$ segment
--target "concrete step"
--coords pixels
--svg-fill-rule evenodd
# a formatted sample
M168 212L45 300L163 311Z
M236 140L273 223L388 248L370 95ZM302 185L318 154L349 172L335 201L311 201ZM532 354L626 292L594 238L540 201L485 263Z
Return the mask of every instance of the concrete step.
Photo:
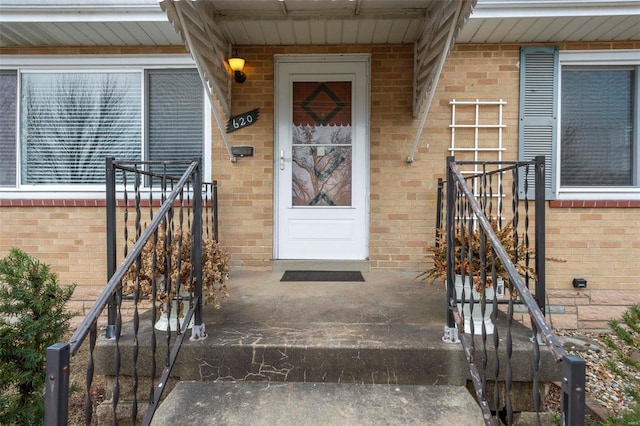
M454 424L458 426L484 425L481 411L465 387L459 386L412 386L315 383L281 383L259 382L224 383L195 381L178 383L156 412L152 425L161 426L174 426L179 424L218 425L286 426L341 425L435 425Z

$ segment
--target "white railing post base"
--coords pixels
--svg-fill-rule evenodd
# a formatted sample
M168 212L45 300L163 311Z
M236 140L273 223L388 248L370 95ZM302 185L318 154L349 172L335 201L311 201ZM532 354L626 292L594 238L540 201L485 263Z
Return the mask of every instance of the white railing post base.
M194 325L192 328L192 336L190 337L190 341L197 341L206 339L207 335L205 331L205 324L203 323L200 325Z
M448 343L458 343L460 342L457 327L452 327L444 326L444 334L442 338L443 342Z

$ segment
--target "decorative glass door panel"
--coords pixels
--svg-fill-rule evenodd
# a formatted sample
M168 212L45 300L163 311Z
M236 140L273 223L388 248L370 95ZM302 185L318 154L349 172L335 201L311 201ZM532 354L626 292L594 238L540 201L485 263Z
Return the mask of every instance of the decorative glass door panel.
M293 95L292 164L292 205L297 207L302 206L352 206L352 173L351 82L330 81L332 82L294 82L292 91Z

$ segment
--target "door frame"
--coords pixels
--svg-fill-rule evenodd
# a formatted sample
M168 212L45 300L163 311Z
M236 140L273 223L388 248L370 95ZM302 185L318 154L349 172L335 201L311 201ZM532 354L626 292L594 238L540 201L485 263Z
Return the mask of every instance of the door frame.
M337 63L356 62L365 64L365 98L363 102L365 106L364 122L364 180L365 186L364 207L365 250L365 261L369 255L369 242L370 234L369 230L370 216L370 139L371 59L371 54L276 54L274 58L274 133L273 158L273 260L280 260L279 250L280 202L279 185L280 181L279 164L279 126L280 116L279 93L279 69L281 64L287 64L298 63L302 64L325 63Z

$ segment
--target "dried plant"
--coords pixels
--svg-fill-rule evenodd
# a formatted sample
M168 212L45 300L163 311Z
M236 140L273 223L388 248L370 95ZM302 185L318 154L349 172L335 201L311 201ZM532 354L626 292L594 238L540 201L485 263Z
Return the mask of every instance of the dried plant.
M177 296L176 286L180 283L180 294L184 291L193 292L195 283L195 278L193 274L193 262L191 254L192 236L190 232L183 232L179 229L173 232L169 238L163 226L158 229L158 238L156 244L151 240L143 247L139 272L135 262L127 272L122 283L124 294L129 295L133 294L136 288L136 279L139 278L139 296L152 296L152 286L157 285L156 301L161 302L160 309ZM228 294L226 282L229 278L229 256L214 239L210 238L203 238L202 249L202 281L203 299L206 305L211 303L217 310L220 306L220 299L228 299ZM166 287L167 280L171 285L170 289Z
M477 292L483 291L481 275L483 268L486 275L484 289L493 286L493 274L492 245L487 237L485 244L485 263L482 262L480 251L482 244L482 236L478 226L474 231L467 229L462 230L457 227L454 236L454 260L455 274L462 275L473 275L473 279ZM500 226L498 219L490 219L490 225L521 276L527 276L531 279L536 280L535 270L525 262L527 258L531 260L535 257L532 247L527 247L523 239L519 239L518 244L515 243L513 222ZM438 229L435 244L425 249L433 263L430 268L418 275L420 279L434 281L439 278L444 281L447 277L447 259L446 230ZM503 279L506 287L510 283L509 274L500 259L495 256L495 267L496 277ZM463 246L465 251L464 259L462 255Z

